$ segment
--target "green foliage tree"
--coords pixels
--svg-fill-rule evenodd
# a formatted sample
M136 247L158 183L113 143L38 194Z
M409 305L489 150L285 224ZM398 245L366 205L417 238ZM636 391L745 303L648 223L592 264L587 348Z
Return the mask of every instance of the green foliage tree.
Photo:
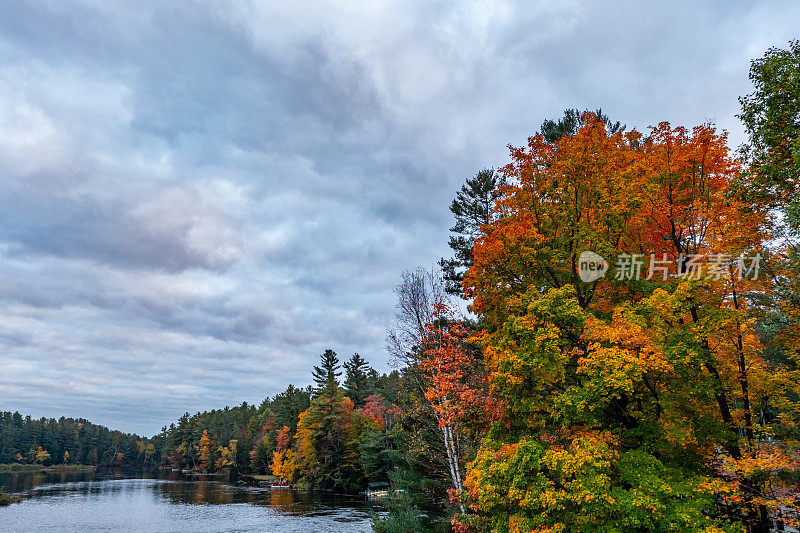
M790 205L796 206L799 200L797 193L800 182L800 96L800 40L790 41L788 49L770 48L762 57L751 62L749 77L754 86L754 92L739 99L743 111L738 117L743 121L750 139L742 148L742 153L756 174L748 182L748 192L751 197L759 197L775 207L784 208ZM788 213L796 226L800 222L795 211L789 209Z
M497 173L492 169L482 169L473 178L468 178L457 194L449 209L456 219L455 225L449 230L454 234L449 237L448 244L454 253L454 257L449 259L442 258L439 263L442 269L445 285L445 289L449 294L459 295L463 294L462 284L464 272L470 268L473 262L472 249L475 241L481 234L481 226L490 222L491 218L491 209L495 201L499 196L498 186L503 183L503 176Z
M316 386L314 390L315 394L319 394L327 387L334 386L338 386L338 378L341 374L339 360L336 353L330 349L326 349L320 357L320 366L313 366L312 376Z
M276 419L276 427L279 428L286 426L290 428L290 433L294 434L297 428L297 422L299 414L309 408L312 392L312 388L302 389L297 388L291 383L284 392L278 394L270 401L265 402L261 409L269 408L273 412Z
M749 77L755 87L753 93L740 98L742 112L739 116L745 126L750 139L740 150L751 168L743 192L753 204L764 204L778 213L771 227L772 240L781 244L770 257L770 272L776 280L775 292L765 295L763 305L770 311L761 322L763 337L778 358L786 359L788 353L797 353L800 348L800 195L798 191L800 185L800 40L790 41L787 49L772 47L761 57L751 62Z
M555 120L547 119L543 122L540 128L540 133L546 142L551 143L555 143L564 136L570 136L575 134L584 125L585 115L589 110L582 112L577 109L566 109L561 118ZM613 123L607 115L602 113L602 109L598 109L592 114L602 120L610 134L621 133L625 131L626 127L618 121Z
M64 418L46 418L34 419L29 416L23 417L20 413L2 412L0 416L0 463L12 463L17 461L17 454L33 463L39 463L47 465L74 464L110 465L115 463L117 453L123 453L123 466L140 467L157 463L160 459L159 454L160 442L159 437L149 438L141 438L136 435L115 431L82 419ZM140 444L143 450L149 450L149 455L140 452Z
M366 397L370 395L369 382L370 368L366 360L360 354L356 353L348 361L344 363L345 375L344 387L347 395L354 403L356 407L362 406Z

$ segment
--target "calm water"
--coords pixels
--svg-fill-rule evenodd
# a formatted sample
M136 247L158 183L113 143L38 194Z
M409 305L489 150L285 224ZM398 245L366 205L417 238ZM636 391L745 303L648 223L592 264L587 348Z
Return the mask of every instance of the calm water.
M369 513L374 510L363 498L325 495L254 486L236 485L205 479L177 476L147 479L93 474L0 474L0 486L25 498L21 503L0 508L0 531L17 533L58 531L63 532L247 532L369 532Z

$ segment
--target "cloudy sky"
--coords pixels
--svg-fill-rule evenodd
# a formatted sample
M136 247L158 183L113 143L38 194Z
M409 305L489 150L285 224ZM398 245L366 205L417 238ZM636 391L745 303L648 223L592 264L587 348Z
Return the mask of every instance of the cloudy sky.
M583 2L353 2L126 2L53 0L5 2L0 19L0 410L16 410L35 416L78 416L125 430L151 435L182 413L260 400L292 383L309 384L311 366L327 346L346 357L357 350L380 369L388 368L383 339L393 315L395 285L402 269L432 264L447 251L448 203L463 180L484 167L504 164L508 143L521 144L546 118L557 117L565 107L602 108L614 118L641 129L664 120L691 126L709 120L730 131L732 146L745 139L736 115L738 96L749 92L748 61L799 36L800 4L793 2L705 2L701 3Z

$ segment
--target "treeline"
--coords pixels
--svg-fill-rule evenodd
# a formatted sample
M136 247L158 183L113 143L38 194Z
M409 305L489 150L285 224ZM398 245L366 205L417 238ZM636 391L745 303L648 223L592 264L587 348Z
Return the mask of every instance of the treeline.
M387 481L393 462L390 458L397 436L395 418L400 411L397 405L402 379L400 373L380 374L368 364L361 355L355 354L342 365L334 351L329 349L322 354L320 364L312 369L312 376L316 386L300 389L291 385L283 392L265 400L258 407L244 403L240 406L182 416L177 423L163 428L157 438L164 464L176 468L207 472L223 471L234 475L253 474L273 474L297 485L341 491L360 491L368 481Z
M149 439L106 428L83 419L63 418L55 419L23 417L19 412L1 412L0 417L0 464L20 463L27 464L40 464L44 466L72 464L107 466L150 467L158 464L160 459L156 443Z
M335 352L327 349L310 373L315 385L302 389L289 385L285 391L257 405L244 405L183 416L156 436L164 466L210 473L222 472L234 475L271 474L298 487L355 493L364 490L371 482L386 482L403 497L387 502L394 512L375 526L386 531L449 530L451 514L460 508L450 500L451 471L463 468L464 460L476 454L480 433L487 421L486 394L474 396L471 412L455 433L445 426L429 394L431 368L421 359L432 323L445 324L445 318L437 319L430 304L446 291L439 274L431 270L418 269L404 274L396 290L398 301L397 320L389 335L389 350L401 369L384 375L374 370L358 353L342 363ZM448 364L464 364L463 380L478 385L474 367L483 356L480 346L463 341L467 355ZM460 322L465 332L477 333L475 326Z

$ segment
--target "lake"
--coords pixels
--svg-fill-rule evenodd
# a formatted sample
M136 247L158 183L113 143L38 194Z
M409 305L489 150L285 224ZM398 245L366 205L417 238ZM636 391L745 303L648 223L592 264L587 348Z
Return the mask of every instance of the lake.
M377 509L362 497L324 494L221 482L209 477L193 477L174 474L149 478L131 478L118 473L80 474L71 473L47 474L14 473L0 475L0 486L23 497L23 502L0 508L0 531L17 533L57 531L104 532L247 532L370 532L369 514Z

